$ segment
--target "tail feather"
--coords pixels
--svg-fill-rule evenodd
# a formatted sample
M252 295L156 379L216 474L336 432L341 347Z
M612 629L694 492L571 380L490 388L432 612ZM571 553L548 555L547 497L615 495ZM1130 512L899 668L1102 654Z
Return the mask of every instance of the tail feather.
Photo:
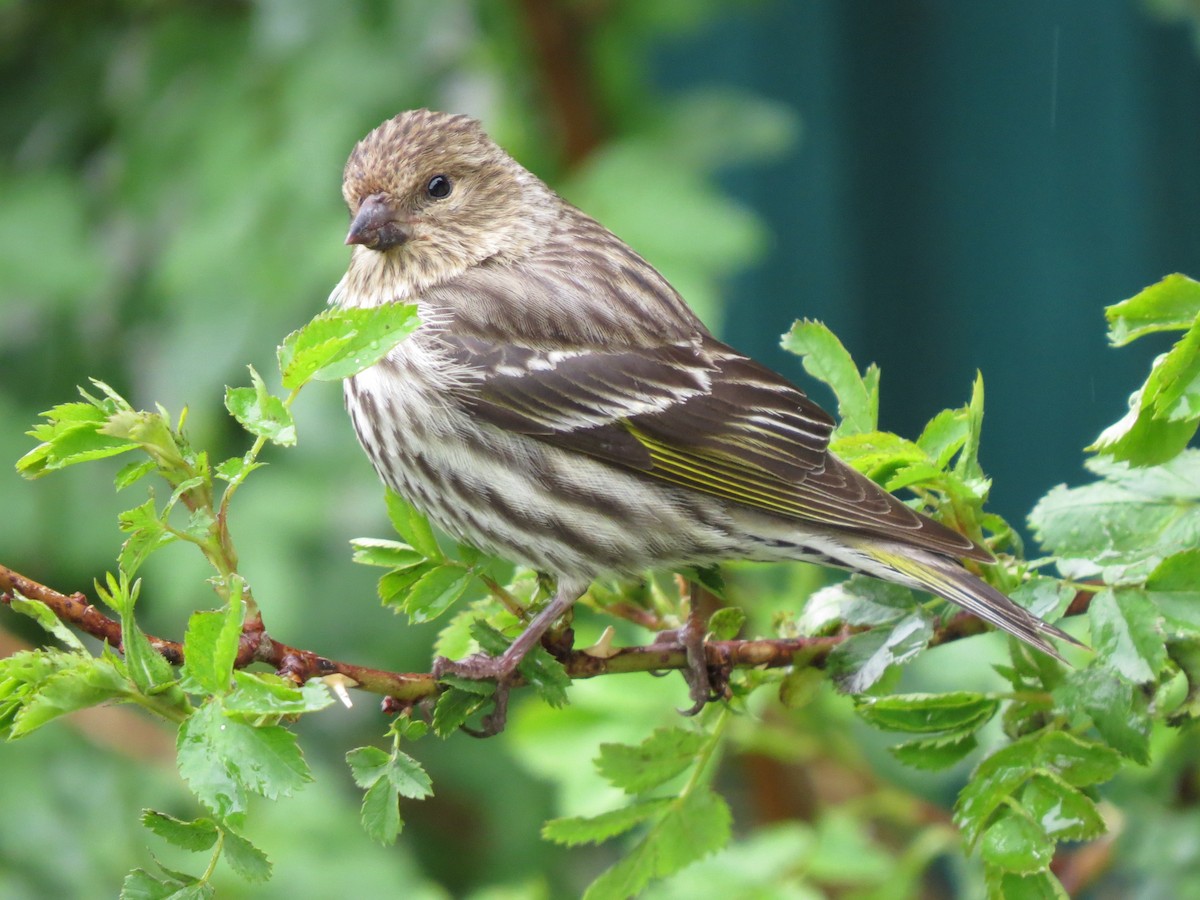
M860 568L869 574L908 584L939 596L959 606L976 616L1056 659L1065 661L1048 637L1082 647L1087 646L1059 628L1036 617L998 590L975 576L954 560L919 551L875 545L856 547L858 551L885 571L879 571L876 566L864 565Z

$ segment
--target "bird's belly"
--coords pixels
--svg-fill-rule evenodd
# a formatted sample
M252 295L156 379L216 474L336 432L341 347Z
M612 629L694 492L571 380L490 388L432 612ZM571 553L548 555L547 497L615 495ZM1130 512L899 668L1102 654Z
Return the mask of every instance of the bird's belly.
M652 568L664 568L746 556L745 536L735 534L722 503L695 495L523 435L507 432L474 420L419 374L385 361L346 381L346 403L360 442L383 480L447 533L495 555L557 575L589 579L604 575L636 575Z

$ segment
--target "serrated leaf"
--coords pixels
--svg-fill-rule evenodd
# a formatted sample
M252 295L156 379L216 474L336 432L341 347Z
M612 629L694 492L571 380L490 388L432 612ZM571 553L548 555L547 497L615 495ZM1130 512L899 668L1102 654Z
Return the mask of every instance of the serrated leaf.
M821 588L812 594L806 602L799 623L801 633L813 635L825 632L836 623L871 626L894 622L908 614L914 606L913 592L906 587L858 575L853 575L847 579Z
M942 410L928 422L916 443L937 469L944 469L953 457L963 446L967 439L970 426L966 409Z
M1105 832L1106 826L1093 800L1085 794L1055 777L1040 774L1032 777L1021 793L1021 804L1047 835L1058 841L1076 841L1087 840L1097 837Z
M130 575L136 574L149 555L177 539L176 535L168 531L159 516L152 498L140 506L118 514L119 528L130 535L123 544L118 559L119 568Z
M1030 735L998 750L981 762L960 794L955 807L955 818L968 845L973 844L991 820L993 815L1019 788L1036 775L1051 776L1062 783L1076 787L1083 787L1107 781L1117 773L1121 766L1119 754L1110 748L1060 731L1050 731Z
M1148 764L1151 721L1147 698L1142 690L1096 660L1086 669L1070 672L1062 683L1054 691L1055 700L1061 708L1068 711L1082 711L1090 718L1100 734L1113 749L1141 764Z
M604 898L623 898L638 894L652 878L663 878L675 873L687 865L720 849L728 843L731 830L731 814L723 799L707 789L698 789L671 805L637 845L619 862L600 876L587 890L584 900L600 900Z
M414 624L428 622L438 617L463 596L474 577L470 571L454 565L439 565L426 572L411 585L404 598L402 608Z
M870 431L841 436L831 442L830 449L860 472L877 481L886 482L896 470L916 464L928 464L928 457L918 446L896 435L886 432Z
M1157 283L1143 290L1133 297L1105 308L1105 316L1109 323L1109 340L1112 345L1119 347L1145 335L1166 330L1183 330L1189 328L1200 313L1200 284L1187 276L1176 273L1167 276Z
M951 767L964 759L977 748L978 744L973 732L956 732L934 738L920 739L892 746L888 748L895 758L907 765L924 770L939 770Z
M1175 637L1192 637L1200 635L1200 550L1191 549L1166 557L1151 573L1146 582L1147 597L1162 616L1167 630Z
M410 503L388 487L385 493L385 504L390 522L398 534L413 548L427 558L434 560L441 560L445 559L427 518L413 507Z
M296 427L291 413L283 401L269 392L261 377L254 368L249 366L252 382L252 387L226 388L225 405L230 414L251 434L265 438L280 446L293 446L296 442Z
M395 789L387 779L379 779L365 791L360 811L360 818L364 829L371 838L381 844L388 845L394 843L403 826L399 808L399 800Z
M35 687L14 718L11 737L21 737L61 715L101 704L109 700L129 698L133 691L133 685L111 656L92 657L80 655L64 655L61 658L65 664Z
M588 817L566 817L549 820L542 827L541 834L544 839L566 846L572 847L587 843L597 844L624 833L641 823L665 811L676 799L667 797L643 800L600 814Z
M377 592L384 606L394 607L393 611L402 612L405 599L414 584L427 574L440 567L440 564L433 562L422 562L415 565L402 569L391 571L381 576L378 582Z
M235 689L224 698L224 706L227 712L250 716L297 715L322 709L333 703L334 699L327 687L319 680L311 680L300 686L288 680L270 673L238 671L232 673Z
M985 868L988 891L988 900L1071 900L1051 871L1043 871L1029 875L1021 875L990 866Z
M544 702L556 708L565 705L567 701L566 689L570 686L570 679L561 663L540 645L532 648L518 664L518 671ZM471 622L470 633L483 652L494 657L501 656L512 642L502 632L483 621Z
M659 728L649 737L636 746L608 743L600 745L600 752L594 763L600 775L616 787L630 794L642 793L658 786L680 774L696 763L697 755L709 738L703 734L678 728Z
M225 832L222 851L224 859L241 878L253 882L264 882L271 877L273 867L266 854L243 836L227 828Z
M1107 589L1094 596L1089 609L1093 646L1099 660L1131 681L1141 683L1152 681L1165 664L1167 659L1163 636L1159 627L1157 612L1144 592L1130 589Z
M346 755L346 760L351 770L352 776L359 787L365 789L375 784L378 780L386 775L386 768L391 758L388 753L379 748L371 746L364 746L349 751Z
M1011 811L1001 816L984 831L980 847L982 858L986 863L1001 869L1019 874L1032 874L1045 868L1054 857L1054 843L1037 822L1019 812Z
M920 612L913 612L890 627L882 627L851 636L834 648L828 659L828 668L839 690L845 693L862 693L878 681L891 666L900 664L915 656L928 645L933 633L932 625Z
M1033 614L1037 618L1053 623L1060 619L1075 598L1076 590L1071 584L1052 578L1041 576L1035 576L1019 586L1008 594L1013 601Z
M707 623L708 633L716 640L732 640L736 638L746 623L746 613L738 607L724 607L714 612Z
M59 640L70 650L84 652L85 648L82 642L70 628L62 622L46 604L39 600L27 597L14 590L10 604L13 610L34 620L43 629Z
M217 695L226 694L231 690L233 666L237 653L241 629L241 615L244 609L240 598L225 611L201 611L192 614L185 634L184 645L185 662L184 673L186 679L204 692ZM231 625L231 615L235 624Z
M131 486L143 477L156 469L155 463L151 460L130 462L119 470L114 477L114 484L117 492Z
M186 879L172 875L161 879L140 868L136 868L127 875L123 883L120 900L202 900L213 896L215 890L210 883L200 883L198 879L188 875Z
M248 473L262 467L264 463L250 460L247 456L230 457L223 461L214 468L214 474L222 480L229 482L245 477Z
M293 734L280 726L271 725L254 727L224 715L222 705L216 700L210 700L194 712L181 726L177 740L178 766L181 775L201 802L222 820L245 812L250 792L272 799L290 794L312 779Z
M444 738L465 724L469 717L486 703L490 696L484 697L472 692L456 688L449 688L439 695L436 703L432 722L435 733Z
M354 551L352 558L354 563L399 569L407 568L426 561L426 556L410 546L396 541L365 538L350 541Z
M870 394L849 353L834 334L822 323L809 320L796 321L780 343L785 349L802 357L802 363L806 371L832 388L837 399L840 424L838 431L839 436L858 434L876 430L876 419Z
M212 819L200 818L193 820L184 820L150 809L144 809L141 819L143 826L169 843L183 849L195 852L206 850L213 846L218 836L218 827Z
M388 353L420 324L414 304L389 303L375 308L345 308L333 307L322 312L302 328L290 334L279 348L278 359L284 387L292 391L310 380L336 380L354 375L371 366Z
M999 701L987 695L971 692L954 692L942 694L908 694L879 697L859 697L854 705L860 716L877 727L890 731L928 734L946 731L974 730L989 721L998 710Z

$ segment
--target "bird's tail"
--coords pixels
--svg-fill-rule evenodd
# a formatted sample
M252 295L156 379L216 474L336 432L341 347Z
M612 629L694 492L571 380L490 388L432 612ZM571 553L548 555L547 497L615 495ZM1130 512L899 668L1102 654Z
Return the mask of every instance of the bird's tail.
M1036 617L996 589L972 574L955 560L920 550L894 545L863 543L854 548L860 556L860 570L884 579L904 583L940 596L1041 651L1061 661L1063 657L1047 638L1051 637L1079 646L1086 646L1064 631Z

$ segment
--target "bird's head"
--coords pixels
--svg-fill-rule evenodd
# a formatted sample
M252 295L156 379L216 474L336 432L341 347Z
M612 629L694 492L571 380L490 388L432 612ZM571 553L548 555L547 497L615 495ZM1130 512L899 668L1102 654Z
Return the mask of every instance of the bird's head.
M556 198L543 183L517 163L485 134L476 119L421 109L405 112L381 124L354 147L344 171L343 194L353 220L345 242L356 247L351 267L373 281L379 273L390 273L410 291L418 291L453 277L490 258L518 257L546 238L557 209Z

